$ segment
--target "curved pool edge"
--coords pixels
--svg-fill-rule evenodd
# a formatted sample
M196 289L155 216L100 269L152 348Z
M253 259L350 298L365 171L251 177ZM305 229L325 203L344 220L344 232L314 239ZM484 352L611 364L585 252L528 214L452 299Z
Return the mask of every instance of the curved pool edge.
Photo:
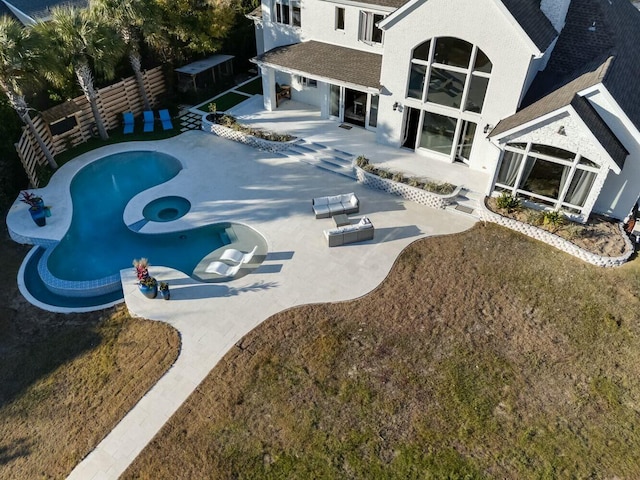
M97 311L109 308L119 304L124 303L124 295L120 298L116 300L96 305L88 306L69 307L49 304L36 298L29 290L26 284L25 277L25 271L28 264L41 246L37 245L30 249L20 265L17 275L17 280L18 288L23 297L31 304L46 311L57 313L85 313Z

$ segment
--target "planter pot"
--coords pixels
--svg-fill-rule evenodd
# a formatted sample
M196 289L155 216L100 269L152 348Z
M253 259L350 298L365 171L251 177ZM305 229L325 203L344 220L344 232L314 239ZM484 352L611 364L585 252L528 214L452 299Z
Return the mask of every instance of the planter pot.
M169 300L170 298L170 292L167 288L167 290L160 290L160 294L163 299L165 300Z
M144 285L139 284L139 288L142 294L148 298L152 299L157 297L158 289L158 287L156 283L153 287L149 287L145 285Z
M46 214L45 209L43 205L37 205L39 206L30 207L29 210L32 218L37 225L41 227L46 225Z

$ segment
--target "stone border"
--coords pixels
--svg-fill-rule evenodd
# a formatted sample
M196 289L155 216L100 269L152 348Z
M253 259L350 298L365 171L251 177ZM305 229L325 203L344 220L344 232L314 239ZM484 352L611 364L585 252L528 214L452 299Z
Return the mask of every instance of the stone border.
M622 224L617 224L625 241L628 252L618 257L608 257L599 255L588 251L561 237L546 230L501 215L491 211L487 207L479 208L479 213L481 220L491 222L506 227L530 237L548 244L564 252L574 256L590 264L602 267L615 267L620 266L627 262L630 257L634 252L634 248L630 240L623 230Z
M287 142L281 142L271 141L255 137L232 129L207 120L208 114L202 116L202 130L206 132L212 133L223 138L241 143L255 148L273 153L281 152L289 149L290 145L298 139L294 139Z
M439 209L444 209L448 206L454 204L456 199L463 187L458 185L451 194L445 195L431 192L389 179L385 179L365 171L354 163L354 168L358 182L371 188L378 189L428 207Z

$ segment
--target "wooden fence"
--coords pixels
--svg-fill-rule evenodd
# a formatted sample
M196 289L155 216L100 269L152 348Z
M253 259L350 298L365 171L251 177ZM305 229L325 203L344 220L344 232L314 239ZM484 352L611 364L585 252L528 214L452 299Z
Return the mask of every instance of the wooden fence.
M132 76L102 89L98 90L98 107L107 131L119 127L122 123L122 112L129 111L136 116L142 113L144 106L135 77ZM79 110L75 115L77 125L61 135L52 135L47 124L39 115L32 119L38 133L54 155L61 153L74 146L87 141L95 135L95 124L90 105L83 95L72 100L79 106ZM45 156L29 129L24 126L22 135L15 146L30 182L34 188L40 186L37 174L38 167L47 163ZM147 95L152 108L158 103L158 97L166 91L165 77L161 66L142 72Z

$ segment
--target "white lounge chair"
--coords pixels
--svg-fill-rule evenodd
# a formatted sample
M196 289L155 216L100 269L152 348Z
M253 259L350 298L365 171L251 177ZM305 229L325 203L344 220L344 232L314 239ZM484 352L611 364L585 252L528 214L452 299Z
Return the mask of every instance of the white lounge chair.
M241 264L245 264L249 262L252 258L257 250L258 246L256 245L253 250L247 253L231 248L224 251L219 259L235 263Z
M240 263L234 266L230 266L227 264L218 261L214 261L209 264L205 270L208 273L215 273L223 277L232 277L236 275L242 265Z

